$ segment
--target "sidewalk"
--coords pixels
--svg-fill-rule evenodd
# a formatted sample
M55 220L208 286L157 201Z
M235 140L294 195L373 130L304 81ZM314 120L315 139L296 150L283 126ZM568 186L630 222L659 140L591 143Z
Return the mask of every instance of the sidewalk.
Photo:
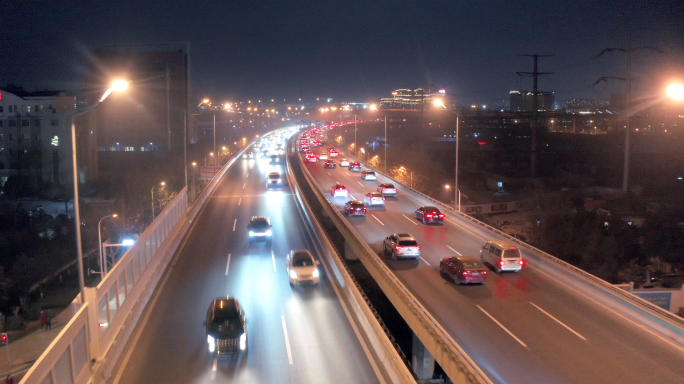
M58 335L71 318L71 308L66 308L53 317L50 330L40 329L40 321L35 321L27 324L27 328L35 330L16 341L12 340L10 334L10 346L4 345L0 347L0 377L2 381L10 373L17 384L34 362L38 359L51 343ZM8 346L11 359L11 365L8 359ZM51 309L49 312L54 315Z

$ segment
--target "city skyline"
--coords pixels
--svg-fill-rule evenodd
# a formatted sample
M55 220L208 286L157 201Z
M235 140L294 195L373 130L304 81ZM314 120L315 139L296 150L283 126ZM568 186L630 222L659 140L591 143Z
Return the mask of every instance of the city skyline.
M342 7L303 1L285 4L262 2L199 7L175 1L157 5L120 2L115 6L101 0L83 5L39 2L8 4L3 22L9 33L0 43L3 52L14 52L0 59L2 85L17 84L29 91L40 89L78 90L90 68L87 52L102 46L182 42L190 42L192 98L208 95L222 100L279 99L311 101L319 97L342 101L377 101L396 88L445 89L462 104L486 104L507 98L511 90L532 90L532 78L518 76L516 72L532 72L532 59L518 54L547 54L552 56L539 59L539 72L554 72L539 78L539 90L555 93L557 100L576 98L605 99L625 89L621 80L593 85L601 76L626 77L626 54L617 51L598 56L605 48L627 48L630 34L633 53L634 92L657 92L666 82L684 75L684 43L680 38L684 28L677 18L684 13L684 6L674 1L657 2L634 1L606 4L580 0L570 9L559 3L486 1L476 4L453 4L446 2L351 2Z

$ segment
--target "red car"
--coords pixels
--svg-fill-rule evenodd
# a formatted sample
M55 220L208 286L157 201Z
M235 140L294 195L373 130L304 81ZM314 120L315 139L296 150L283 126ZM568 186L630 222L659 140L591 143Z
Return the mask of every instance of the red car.
M333 160L326 160L324 166L324 168L336 168L336 162Z
M447 257L440 260L440 274L448 276L457 284L469 284L473 283L484 284L486 280L487 271L483 264L477 259L471 256L457 256L453 257Z
M345 214L350 215L348 216L357 215L361 215L365 216L367 212L367 208L362 201L358 200L351 200L346 203L345 204Z
M348 190L344 186L340 184L337 184L331 188L331 194L334 198L335 197L339 196L348 197Z
M316 156L312 154L307 154L306 157L306 162L317 162L317 160L318 160Z
M419 220L425 224L434 223L438 223L442 224L444 219L445 215L439 211L439 209L433 206L422 206L416 210L414 214L415 218Z
M359 162L351 162L349 165L349 170L353 172L360 172L361 170L361 166Z

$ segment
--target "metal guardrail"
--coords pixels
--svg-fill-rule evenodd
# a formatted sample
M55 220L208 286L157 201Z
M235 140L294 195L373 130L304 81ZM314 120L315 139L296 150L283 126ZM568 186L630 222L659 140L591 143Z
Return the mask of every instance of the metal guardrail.
M371 166L348 154L347 156L360 162L383 177L399 185L403 188L449 211L464 220L515 244L520 248L537 257L537 259L532 259L534 265L540 267L547 266L551 268L546 272L555 273L561 272L570 278L575 278L597 290L610 293L614 299L618 299L632 307L630 317L651 327L663 335L679 344L684 346L684 319L637 296L553 256L470 216L461 212L450 206L404 184L383 173ZM607 298L601 302L612 307L629 310L622 305L617 304ZM558 279L564 283L568 282Z
M373 277L413 331L444 370L452 381L456 383L491 383L491 381L455 340L443 329L439 323L392 272L353 227L349 225L345 218L327 197L324 191L314 180L300 156L298 156L301 168L306 178L315 194L323 206L326 212L333 220L347 241L357 254Z
M317 218L313 215L313 209L307 200L302 194L299 184L295 178L291 163L288 158L287 163L287 178L303 217L308 222L320 243L327 251L326 258L330 267L335 268L332 276L340 287L343 291L342 294L355 305L353 309L355 316L362 325L366 336L370 341L376 355L385 368L392 368L386 370L392 383L416 383L415 379L406 364L410 364L378 314L356 280L352 275L342 257L334 246Z

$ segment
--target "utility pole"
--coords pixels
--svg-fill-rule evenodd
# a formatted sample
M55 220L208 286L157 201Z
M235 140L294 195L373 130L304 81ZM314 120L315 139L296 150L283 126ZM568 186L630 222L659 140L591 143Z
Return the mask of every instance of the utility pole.
M537 148L536 137L538 113L538 75L553 74L550 72L538 72L538 57L549 57L552 55L544 55L532 54L534 55L517 54L520 56L533 57L534 61L533 72L517 72L519 76L529 75L533 76L533 106L531 128L531 172L530 176L533 180L536 176L536 160Z
M632 80L640 78L632 76L632 54L637 51L650 50L659 53L665 52L655 47L632 47L631 40L631 30L629 28L627 36L628 40L627 48L607 48L602 51L595 57L598 58L606 53L610 53L615 51L622 52L627 54L627 73L625 77L601 77L593 84L595 85L601 82L606 82L610 79L626 81L626 92L623 110L625 114L625 120L626 124L623 173L622 193L626 195L629 190L630 147L631 121L631 115L636 113L632 108Z

